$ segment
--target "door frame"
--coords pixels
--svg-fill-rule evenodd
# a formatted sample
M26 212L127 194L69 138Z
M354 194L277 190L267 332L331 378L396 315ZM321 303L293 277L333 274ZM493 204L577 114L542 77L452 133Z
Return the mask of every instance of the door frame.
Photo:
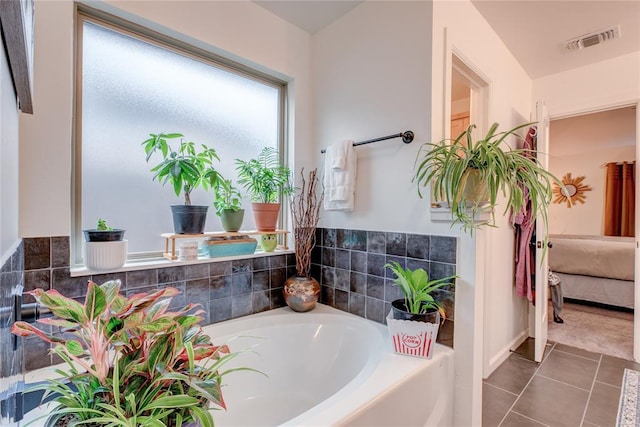
M570 111L557 113L548 115L549 121L568 118L629 107L636 107L635 137L636 141L636 161L640 160L640 98L632 101L623 101L615 103L610 103L582 109L575 109ZM636 228L635 245L636 243L635 256L635 260L634 307L640 307L640 289L637 287L640 282L640 237ZM633 348L633 357L634 361L640 363L640 313L635 313L634 309ZM635 221L636 227L640 224L640 190L638 187L638 178L636 178L635 217Z

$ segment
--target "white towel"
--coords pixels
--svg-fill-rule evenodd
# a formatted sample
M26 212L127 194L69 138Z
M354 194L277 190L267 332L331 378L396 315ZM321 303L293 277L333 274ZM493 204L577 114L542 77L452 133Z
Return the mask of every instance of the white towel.
M347 140L328 147L326 152L324 182L325 189L324 206L325 210L338 210L349 211L353 210L354 205L357 163L356 152L353 146L353 141ZM341 163L342 167L335 167Z

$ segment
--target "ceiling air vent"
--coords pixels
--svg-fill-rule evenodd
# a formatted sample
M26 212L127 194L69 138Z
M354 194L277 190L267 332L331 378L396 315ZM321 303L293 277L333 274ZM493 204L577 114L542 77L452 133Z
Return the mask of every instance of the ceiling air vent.
M589 47L620 37L620 29L618 24L609 28L588 34L563 42L563 49L569 51L577 50Z

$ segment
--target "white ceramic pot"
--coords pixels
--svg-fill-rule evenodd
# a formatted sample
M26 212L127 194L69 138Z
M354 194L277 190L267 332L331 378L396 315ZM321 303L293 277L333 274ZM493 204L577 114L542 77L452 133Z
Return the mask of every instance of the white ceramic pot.
M85 242L85 264L87 268L97 270L110 270L120 268L125 264L127 257L127 240L120 241L94 242Z

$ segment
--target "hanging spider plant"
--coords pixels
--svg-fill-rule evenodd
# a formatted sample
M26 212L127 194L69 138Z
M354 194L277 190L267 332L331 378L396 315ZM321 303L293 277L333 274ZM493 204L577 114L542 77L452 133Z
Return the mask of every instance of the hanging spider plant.
M494 210L498 203L498 197L501 193L507 199L504 203L504 214L521 212L530 201L533 218L540 216L547 225L547 209L551 201L552 191L552 181L562 185L559 179L544 168L536 158L537 150L513 149L506 144L507 137L512 136L522 139L517 132L521 129L530 126L535 123L526 123L503 132L497 132L498 123L494 123L484 137L474 141L472 134L475 125L471 125L455 139L444 139L436 143L425 143L419 150L414 167L416 172L412 181L417 183L419 196L423 197L422 189L430 185L436 202L445 202L451 210L453 223L460 223L465 231L473 232L473 230L484 225L495 226ZM481 212L490 212L490 220L478 219L477 214Z

